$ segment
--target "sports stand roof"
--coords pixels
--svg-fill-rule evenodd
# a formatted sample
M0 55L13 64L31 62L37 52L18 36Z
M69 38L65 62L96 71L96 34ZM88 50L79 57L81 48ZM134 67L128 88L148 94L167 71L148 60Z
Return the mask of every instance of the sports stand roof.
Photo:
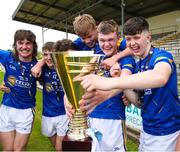
M87 13L92 15L98 22L102 20L113 19L117 21L120 26L123 22L122 21L134 16L143 16L146 18L177 10L180 10L180 0L121 0L65 0L21 0L14 13L12 16L12 19L18 21L35 25L38 25L44 28L53 29L61 31L65 31L69 33L74 33L72 24L74 17L80 14Z

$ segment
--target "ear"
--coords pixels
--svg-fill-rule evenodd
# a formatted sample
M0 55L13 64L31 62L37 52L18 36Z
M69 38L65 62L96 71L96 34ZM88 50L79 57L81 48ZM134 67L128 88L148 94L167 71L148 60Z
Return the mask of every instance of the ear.
M148 31L147 38L149 41L150 43L151 39L151 33L149 32Z

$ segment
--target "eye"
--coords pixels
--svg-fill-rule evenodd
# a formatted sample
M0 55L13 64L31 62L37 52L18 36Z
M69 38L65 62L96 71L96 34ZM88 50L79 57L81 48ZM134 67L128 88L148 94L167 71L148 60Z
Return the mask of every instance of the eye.
M48 53L43 53L44 56L48 56Z
M17 44L22 45L23 44L22 41L17 41Z
M130 41L130 38L126 38L126 41Z
M110 39L107 41L112 42L114 41L114 39Z
M104 43L106 41L102 39L98 40L102 43Z

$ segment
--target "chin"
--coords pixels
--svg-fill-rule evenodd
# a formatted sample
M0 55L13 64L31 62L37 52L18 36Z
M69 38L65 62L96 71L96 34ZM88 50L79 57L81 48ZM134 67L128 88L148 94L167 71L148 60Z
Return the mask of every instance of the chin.
M113 52L112 54L108 49L107 51L103 51L106 56L113 56Z
M86 44L87 46L91 48L95 46L95 43L94 43L90 45L88 44Z
M51 65L47 64L47 65L49 68L53 68L53 65Z

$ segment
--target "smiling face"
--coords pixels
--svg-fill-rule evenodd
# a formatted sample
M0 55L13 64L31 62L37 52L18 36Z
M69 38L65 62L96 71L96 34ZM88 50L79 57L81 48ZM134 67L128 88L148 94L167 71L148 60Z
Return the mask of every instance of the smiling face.
M18 53L18 57L20 61L29 62L32 60L33 47L33 43L27 40L28 39L22 39L24 40L20 40L16 41L16 49Z
M89 47L92 48L94 47L97 41L97 31L95 30L91 31L90 30L86 36L81 36L82 41Z
M117 53L117 49L118 35L119 27L118 29L118 24L113 20L106 20L108 21L104 21L100 22L100 23L97 28L98 34L98 40L100 47L105 54L107 56L111 56Z
M26 30L20 29L21 30L17 30L14 35L14 40L13 45L14 51L13 55L16 60L24 61L25 62L29 62L33 60L31 59L35 59L37 55L37 50L38 46L37 48L36 38L35 34L31 31L30 30Z
M53 64L52 59L50 55L50 51L48 50L44 50L43 53L44 60L47 65L49 68L53 68Z
M43 55L44 60L46 64L49 68L53 68L53 62L52 61L51 54L50 54L53 50L53 48L54 42L47 42L43 45L42 49Z
M89 14L81 14L83 15L79 15L76 17L75 18L73 22L73 27L75 32L88 47L93 48L95 45L97 41L97 31L96 22L94 18Z
M111 56L117 53L117 47L118 37L117 32L112 32L108 34L98 33L98 40L100 48L101 48L106 56Z
M151 47L151 36L149 30L149 24L144 17L132 17L126 21L124 25L123 32L125 36L126 40L126 44L130 49L133 53L134 55L138 57L143 58L147 56Z
M147 31L142 31L142 33L133 35L127 35L125 36L126 40L127 47L129 47L131 51L132 51L135 56L142 58L146 57L148 53L151 46L150 41L151 37L149 32Z

